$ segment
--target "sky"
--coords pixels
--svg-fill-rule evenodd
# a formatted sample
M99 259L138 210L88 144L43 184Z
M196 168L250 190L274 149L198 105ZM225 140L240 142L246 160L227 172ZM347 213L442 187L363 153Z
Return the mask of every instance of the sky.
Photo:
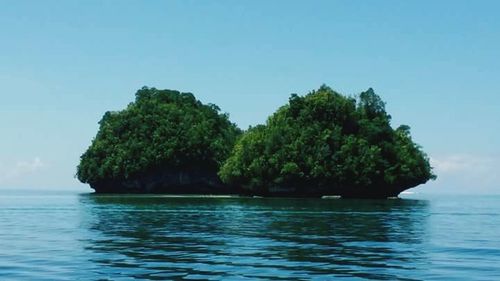
M413 190L424 193L500 193L500 125L500 32L500 1L244 1L131 1L123 0L43 1L0 0L0 189L25 189L90 191L89 187L78 182L74 176L79 159L97 132L98 122L105 111L122 109L133 100L135 91L143 86L192 92L203 102L216 104L242 128L261 123L280 106L286 103L291 93L305 94L325 84L346 95L355 95L371 87L386 101L386 109L392 116L392 125L409 124L413 138L429 155L438 179Z

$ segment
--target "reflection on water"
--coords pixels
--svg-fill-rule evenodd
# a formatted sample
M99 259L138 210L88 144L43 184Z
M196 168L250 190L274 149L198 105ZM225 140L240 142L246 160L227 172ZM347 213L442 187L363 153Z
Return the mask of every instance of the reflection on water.
M410 276L419 276L418 271L424 269L427 260L421 246L427 238L427 219L429 212L428 202L424 200L323 200L232 198L174 198L168 197L83 195L79 197L82 225L88 232L81 241L91 262L95 264L94 273L100 278L118 279L124 277L154 280L168 279L227 279L270 280L315 279L322 280L334 277L353 277L390 280L399 279L411 280Z

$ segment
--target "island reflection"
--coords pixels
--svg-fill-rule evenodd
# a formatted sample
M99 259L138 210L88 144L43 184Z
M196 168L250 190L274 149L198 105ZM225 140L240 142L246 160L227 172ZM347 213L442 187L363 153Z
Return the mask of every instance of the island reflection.
M218 279L236 278L290 280L336 277L354 277L391 280L408 276L408 272L422 270L419 264L425 265L426 259L421 244L425 242L429 201L403 199L385 200L258 199L254 198L176 198L156 196L117 196L83 195L79 198L82 211L82 225L90 233L82 241L91 261L96 264L96 274L110 279L125 277L153 280L168 278L179 279L187 278Z

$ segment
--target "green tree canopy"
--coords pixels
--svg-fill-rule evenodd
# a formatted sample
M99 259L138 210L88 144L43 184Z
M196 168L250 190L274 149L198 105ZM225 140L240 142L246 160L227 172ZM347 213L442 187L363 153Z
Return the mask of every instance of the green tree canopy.
M267 120L266 124L251 128L238 140L229 157L222 167L219 173L222 180L229 184L242 186L252 192L268 194L274 189L288 188L299 194L318 193L330 194L345 193L369 192L375 194L397 194L403 190L425 182L435 177L429 164L429 159L419 146L412 141L408 126L403 125L395 130L390 126L390 117L385 110L385 103L370 89L360 94L358 99L341 95L325 85L303 97L295 94L291 96L288 104L280 108Z
M77 176L80 181L91 184L99 181L127 179L153 169L162 169L185 170L202 169L216 173L223 162L227 157L240 131L234 124L229 121L227 115L219 113L220 109L216 105L210 104L206 105L197 100L191 93L182 93L175 91L143 87L136 94L136 100L124 110L116 112L106 112L99 123L100 127L98 133L87 151L81 156L81 160L77 170Z

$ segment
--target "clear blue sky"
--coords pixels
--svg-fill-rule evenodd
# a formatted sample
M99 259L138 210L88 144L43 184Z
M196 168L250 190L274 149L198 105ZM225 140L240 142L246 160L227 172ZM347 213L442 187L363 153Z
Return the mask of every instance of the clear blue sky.
M135 91L144 85L192 92L202 101L218 104L242 128L261 123L294 92L304 94L324 83L345 94L356 94L371 86L385 100L395 126L404 123L411 126L413 137L431 157L439 177L436 182L417 188L416 192L477 192L500 193L498 169L500 165L500 17L500 1L176 1L27 1L0 1L0 129L0 188L25 188L90 190L73 178L80 155L89 145L97 130L97 122L105 111L122 109L133 100Z

